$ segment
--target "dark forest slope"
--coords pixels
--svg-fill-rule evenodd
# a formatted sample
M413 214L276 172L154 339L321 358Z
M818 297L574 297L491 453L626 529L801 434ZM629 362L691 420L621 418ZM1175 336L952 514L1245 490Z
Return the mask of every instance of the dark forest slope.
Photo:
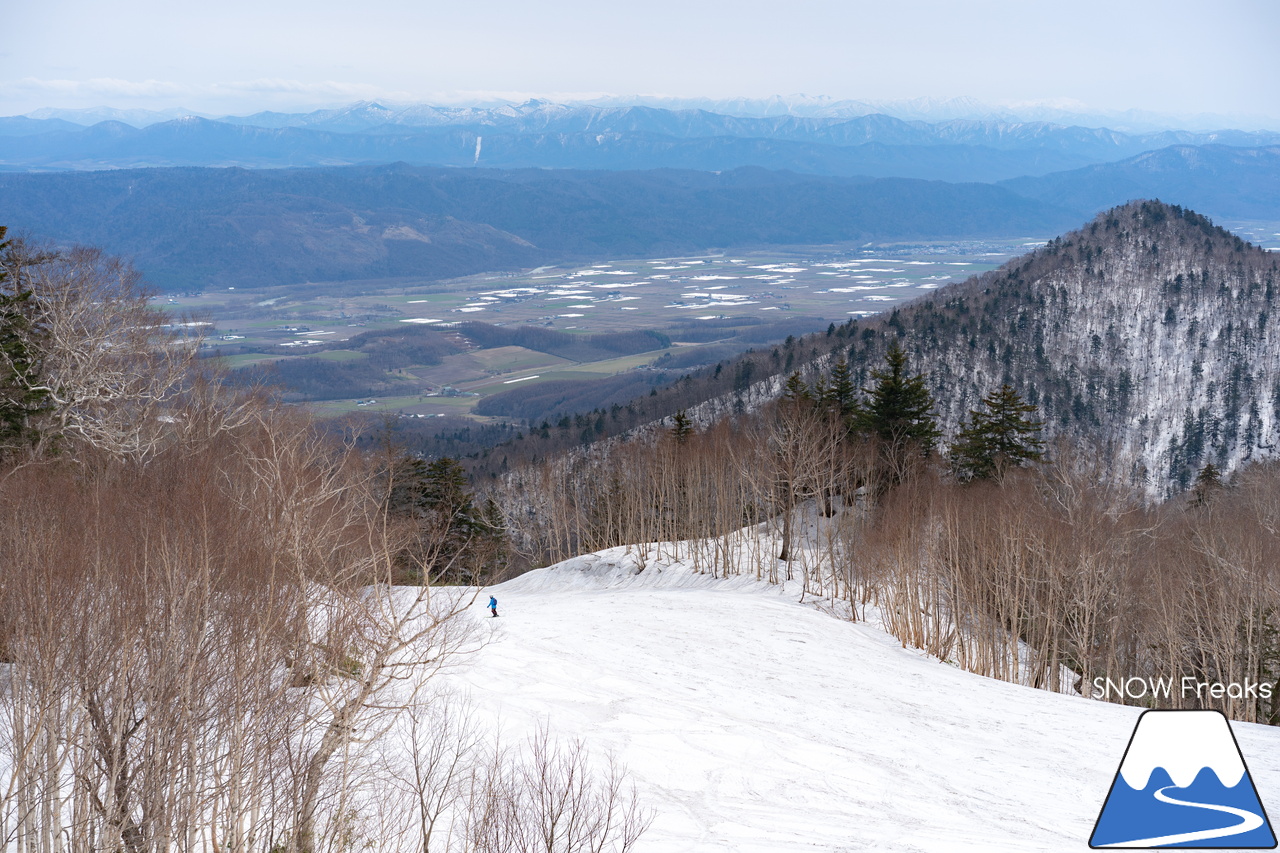
M1162 198L1217 218L1272 220L1280 218L1280 146L1242 148L1217 145L1193 146L1181 145L1150 151L1118 162L1101 164L1037 177L1019 177L999 184L1023 195L1084 213L1102 210L1134 199Z
M688 171L600 172L470 170L398 166L257 171L237 169L155 169L109 172L0 175L0 221L12 228L61 241L93 244L133 258L155 286L178 289L412 276L431 279L580 259L679 255L713 248L877 240L911 240L1054 233L1079 218L992 185L818 177L748 168L721 174Z

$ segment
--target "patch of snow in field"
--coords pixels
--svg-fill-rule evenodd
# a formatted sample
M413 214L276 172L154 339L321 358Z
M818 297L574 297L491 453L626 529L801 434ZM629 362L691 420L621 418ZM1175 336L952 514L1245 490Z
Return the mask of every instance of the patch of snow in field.
M563 314L557 315L558 318L580 318L586 315L579 313L567 313Z
M732 280L737 280L739 276L709 274L705 275L694 276L691 280L696 281Z
M873 301L882 302L895 301L895 297L886 295L869 295L861 298L865 301Z
M406 304L411 304L424 303L430 301L426 299L418 299L416 300L408 300Z
M529 380L534 379L540 378L540 375L531 375L504 381L503 384L512 384Z
M546 292L544 289L536 288L512 288L512 289L489 291L485 292L481 295L491 295L506 298L513 298L523 296L529 296L542 294Z
M403 323L424 324L438 323L443 321L438 319L426 318L406 318L399 321Z

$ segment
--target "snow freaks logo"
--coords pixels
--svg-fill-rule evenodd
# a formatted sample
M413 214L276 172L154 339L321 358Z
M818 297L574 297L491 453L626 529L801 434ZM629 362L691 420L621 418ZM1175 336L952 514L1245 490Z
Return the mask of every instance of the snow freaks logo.
M1217 711L1153 710L1141 714L1088 844L1092 848L1161 848L1168 847L1255 849L1274 849L1278 844L1226 717Z

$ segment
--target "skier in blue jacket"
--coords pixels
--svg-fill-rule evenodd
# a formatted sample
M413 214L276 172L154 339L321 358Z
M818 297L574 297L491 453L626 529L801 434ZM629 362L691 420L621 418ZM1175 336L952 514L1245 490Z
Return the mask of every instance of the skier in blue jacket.
M489 601L488 606L491 611L494 618L498 617L497 606L497 601L495 597L491 595Z

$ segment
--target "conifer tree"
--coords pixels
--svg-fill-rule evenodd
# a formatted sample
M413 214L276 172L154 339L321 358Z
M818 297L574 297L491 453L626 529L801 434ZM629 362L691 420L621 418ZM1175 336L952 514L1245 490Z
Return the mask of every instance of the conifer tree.
M1222 490L1223 486L1220 469L1211 462L1207 462L1196 476L1193 489L1192 502L1193 506L1204 506L1212 503L1217 494Z
M682 409L673 416L673 424L671 432L676 443L681 445L685 444L693 433L693 428L691 419L687 416L686 411Z
M870 398L859 414L856 426L860 431L879 438L898 459L911 447L917 448L921 454L926 455L933 449L940 434L933 416L933 401L925 383L924 375L909 376L906 369L907 356L895 341L886 354L887 369L872 371L875 387L864 389Z
M442 457L429 463L421 459L405 456L395 464L391 473L391 488L387 498L391 515L415 519L422 529L421 542L404 555L411 575L416 565L428 574L416 580L426 580L434 573L449 581L478 582L501 566L507 552L500 514L491 502L477 507L464 470L458 461L448 457Z
M49 392L39 387L38 379L42 361L38 346L38 329L33 317L36 309L31 290L23 287L19 267L8 251L9 244L5 239L7 229L0 225L0 449L32 445L38 440L39 430L35 423L36 417L49 409Z
M808 387L798 372L793 372L788 378L784 387L784 399L795 402L802 401L812 401L812 396Z
M951 463L956 475L965 480L1001 479L1008 470L1043 459L1043 444L1039 434L1044 423L1032 418L1036 407L1023 401L1015 389L1006 384L983 398L981 407L971 411L966 425L962 427L951 450Z
M831 380L827 389L829 405L839 414L846 417L852 416L856 413L857 407L856 388L853 382L851 371L846 360L842 358L834 364L831 373Z

